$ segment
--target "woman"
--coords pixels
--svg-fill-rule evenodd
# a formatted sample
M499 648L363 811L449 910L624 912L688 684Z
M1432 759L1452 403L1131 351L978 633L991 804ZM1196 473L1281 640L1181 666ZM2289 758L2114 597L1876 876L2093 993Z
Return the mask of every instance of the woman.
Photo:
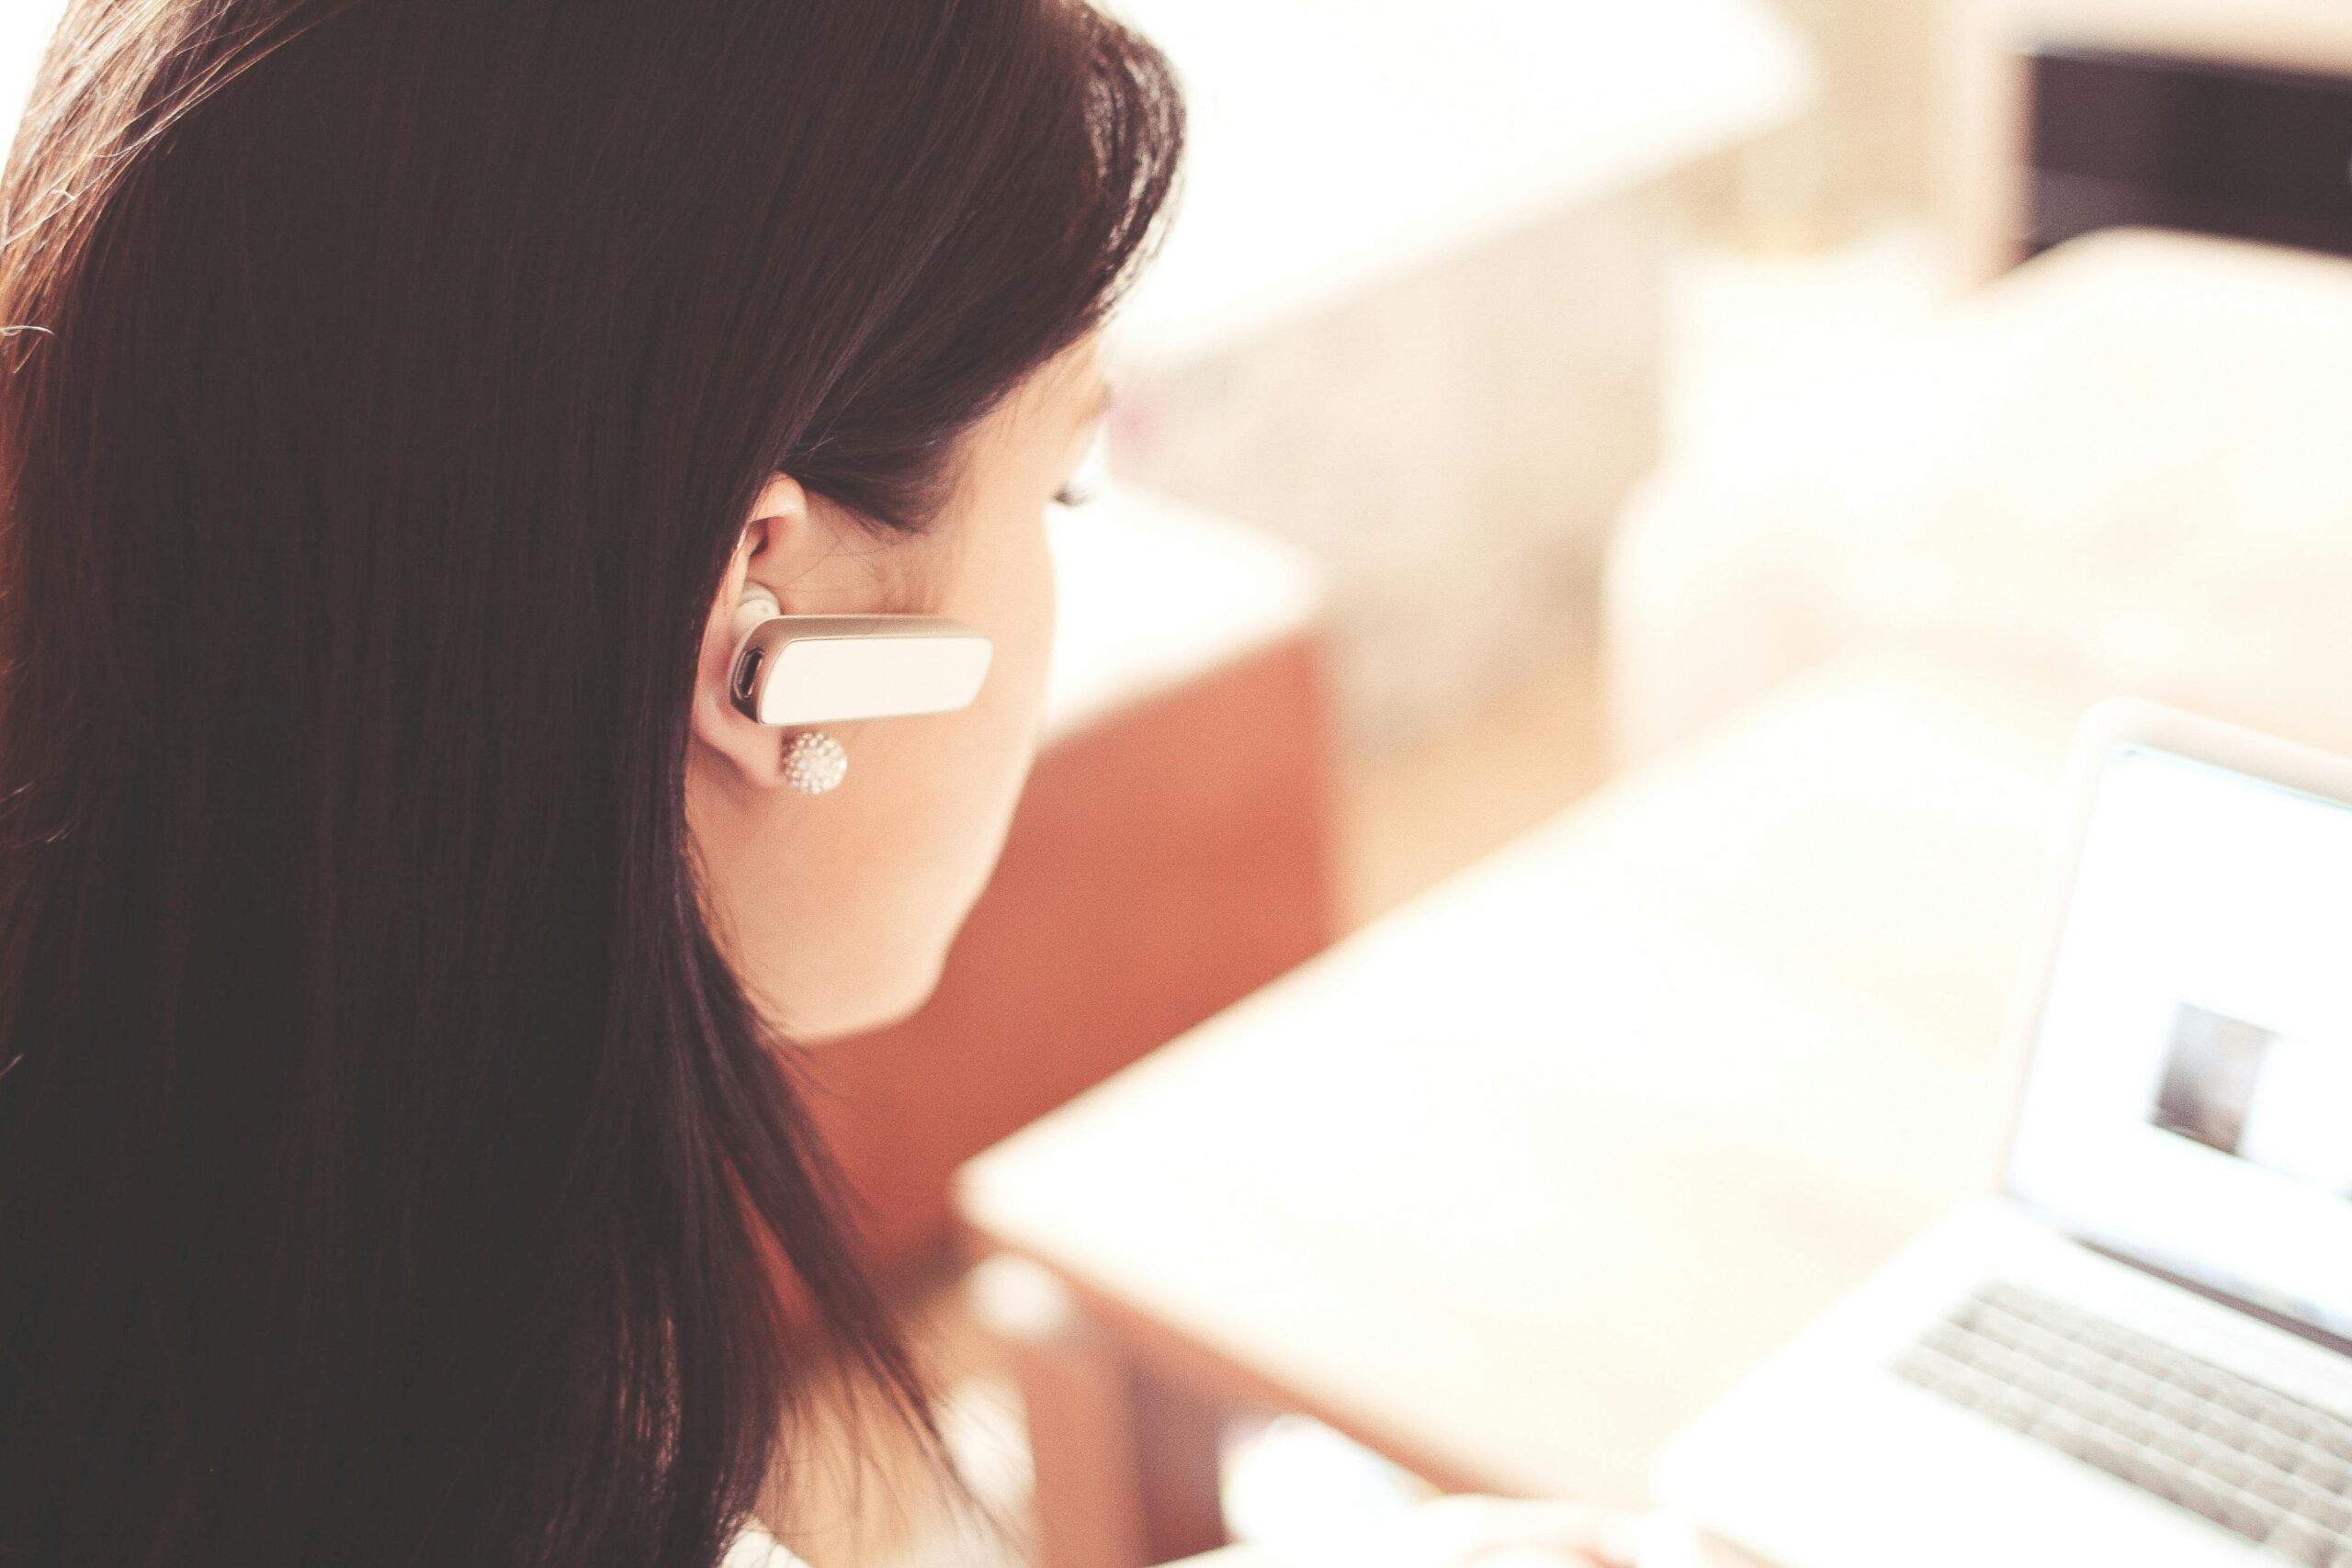
M897 1019L921 1002L999 847L1036 734L1051 608L1041 513L1086 448L1103 398L1094 333L1153 235L1173 180L1182 118L1166 62L1132 33L1066 0L75 0L51 46L6 170L0 271L0 1561L42 1564L709 1564L739 1547L763 1480L789 1466L793 1376L820 1334L926 1419L909 1365L845 1252L787 1072L794 1048ZM788 613L937 612L991 637L995 661L967 710L832 727L851 774L821 795L789 787L786 739L728 700L735 611L763 588ZM1480 1509L1477 1529L1528 1540L1564 1517Z

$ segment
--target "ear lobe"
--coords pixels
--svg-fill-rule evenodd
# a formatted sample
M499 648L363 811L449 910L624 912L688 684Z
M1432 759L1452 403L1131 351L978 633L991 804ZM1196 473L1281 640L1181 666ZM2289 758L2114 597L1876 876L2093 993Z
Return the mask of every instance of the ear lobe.
M752 787L764 790L779 786L785 782L781 737L775 728L760 725L735 707L728 690L734 650L740 639L733 635L730 617L717 618L707 631L692 705L692 727L695 739L713 760Z
M695 706L695 732L707 761L752 790L767 791L781 787L785 781L782 742L775 730L755 725L729 705L723 716L713 713L709 696L698 694Z

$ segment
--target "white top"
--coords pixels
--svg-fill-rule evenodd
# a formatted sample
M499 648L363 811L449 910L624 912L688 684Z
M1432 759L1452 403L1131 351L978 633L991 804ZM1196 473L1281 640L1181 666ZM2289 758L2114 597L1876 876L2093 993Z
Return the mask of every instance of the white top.
M720 1568L807 1568L801 1560L786 1549L754 1520L745 1527L721 1561Z

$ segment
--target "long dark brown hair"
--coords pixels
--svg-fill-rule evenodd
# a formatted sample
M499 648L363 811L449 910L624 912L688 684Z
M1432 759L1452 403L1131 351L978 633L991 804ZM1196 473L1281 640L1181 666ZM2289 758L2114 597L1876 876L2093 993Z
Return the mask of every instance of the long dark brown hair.
M0 196L0 1563L62 1565L707 1565L742 1519L776 1455L807 1340L779 1304L783 1260L826 1332L921 1410L908 1360L851 1261L788 1068L708 931L684 813L689 708L702 631L752 496L778 470L888 528L932 523L966 432L1028 374L1097 322L1153 243L1182 140L1176 85L1150 46L1073 0L74 0L44 58Z

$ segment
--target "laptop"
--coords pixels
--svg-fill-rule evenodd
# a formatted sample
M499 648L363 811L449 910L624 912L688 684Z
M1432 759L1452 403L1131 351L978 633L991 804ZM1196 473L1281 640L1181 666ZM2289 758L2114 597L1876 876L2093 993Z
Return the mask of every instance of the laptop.
M2033 1568L2039 1564L2352 1565L2352 761L2165 707L2118 700L2090 712L2073 752L2061 849L2018 979L2005 1059L2006 1126L1993 1186L1904 1247L1863 1285L1675 1436L1656 1460L1657 1505L1781 1568Z

